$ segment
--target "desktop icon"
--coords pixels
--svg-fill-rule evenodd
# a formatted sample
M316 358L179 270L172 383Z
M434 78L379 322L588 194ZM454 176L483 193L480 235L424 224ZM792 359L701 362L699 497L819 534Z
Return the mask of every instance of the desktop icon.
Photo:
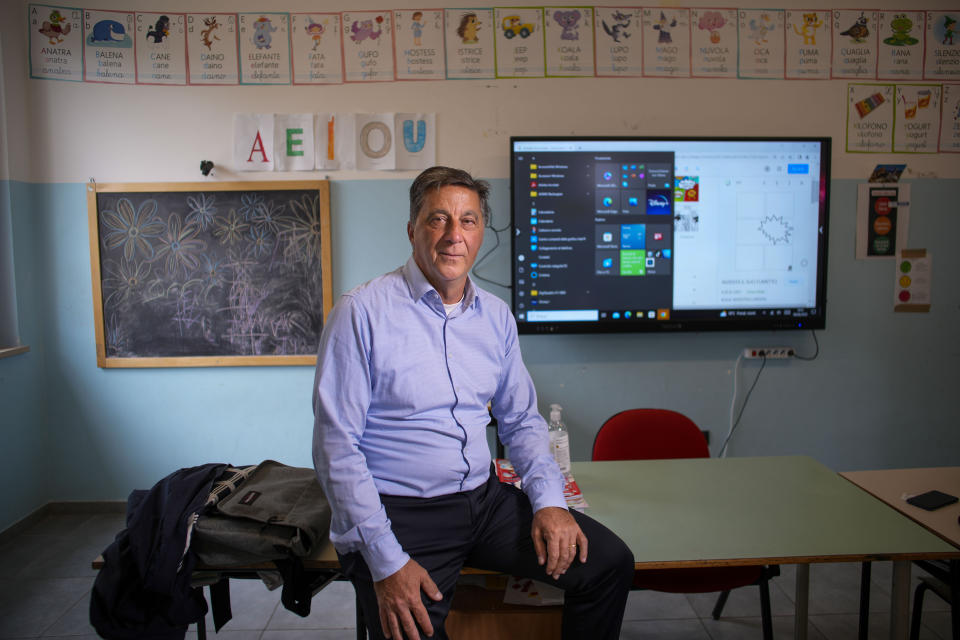
M530 197L537 197L537 191L531 191L530 193Z
M654 232L653 236L653 240L656 241L662 241L663 239L663 233L661 232Z
M657 319L662 320L670 320L670 309L657 309Z
M525 259L525 255L523 254L519 254L517 257L518 261L523 262Z
M605 268L612 268L613 266L613 259L611 258L604 258L602 262L602 267Z
M532 162L529 166L529 169L532 171L537 169L538 168L537 164L533 163Z
M624 318L629 319L632 317L632 313L631 311L627 311L625 312L624 313Z
M538 290L534 289L530 291L530 295L533 297L539 296L538 295Z
M531 246L530 244L531 251L536 251L537 249L537 245L533 244Z
M613 312L612 314L612 318L615 319L620 319L620 312Z
M530 263L530 267L533 269L538 268L538 263L533 262L535 263Z
M613 241L613 234L610 232L604 232L602 235L603 242L604 242L608 243Z
M538 277L538 273L534 271L530 273L530 277L533 279L535 279Z
M531 243L537 243L538 241L538 236L536 235L531 235L530 240Z
M656 317L656 312L653 310L649 310L647 313L647 317L650 319L655 319Z
M639 198L635 197L630 197L629 196L628 201L629 206L634 207L640 206L639 205Z
M612 172L608 171L607 171L603 173L603 180L608 181L612 180L613 176Z
M608 207L612 206L614 200L610 197L608 196L603 198L602 203L604 207Z
M666 259L670 259L671 258L672 250L670 249L663 249L662 252L662 257Z
M531 217L530 219L530 223L531 225L535 225L538 223L538 219L535 217Z

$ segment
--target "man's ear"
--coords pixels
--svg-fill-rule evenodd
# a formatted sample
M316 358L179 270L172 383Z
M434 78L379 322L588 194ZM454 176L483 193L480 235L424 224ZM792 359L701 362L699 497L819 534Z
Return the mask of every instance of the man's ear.
M407 224L407 228L408 238L411 244L412 245L413 245L414 239L414 228L413 224L408 221Z

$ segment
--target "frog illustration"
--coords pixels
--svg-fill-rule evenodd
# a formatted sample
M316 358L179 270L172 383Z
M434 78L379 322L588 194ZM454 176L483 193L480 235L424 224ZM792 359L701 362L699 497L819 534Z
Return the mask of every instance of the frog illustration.
M913 22L904 14L895 14L894 19L891 21L890 26L893 33L890 37L884 39L883 43L894 46L908 46L916 44L920 41L909 35L913 27Z

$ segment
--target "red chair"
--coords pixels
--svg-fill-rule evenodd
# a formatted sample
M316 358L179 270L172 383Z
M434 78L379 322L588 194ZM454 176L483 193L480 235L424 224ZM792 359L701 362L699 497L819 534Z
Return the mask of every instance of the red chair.
M681 413L663 409L630 409L614 415L602 425L595 438L592 454L592 460L638 460L696 458L709 458L710 454L706 439L695 423ZM644 570L635 572L633 588L675 593L695 593L722 592L711 614L714 619L719 619L731 589L749 585L758 585L760 589L763 636L765 640L773 638L768 579L779 574L779 566L764 566L691 568Z

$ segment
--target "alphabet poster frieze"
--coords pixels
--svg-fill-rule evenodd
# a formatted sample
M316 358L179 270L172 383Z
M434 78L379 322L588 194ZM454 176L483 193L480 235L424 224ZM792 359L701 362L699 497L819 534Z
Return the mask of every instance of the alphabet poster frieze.
M940 141L939 152L960 153L960 84L944 84L941 113Z
M785 16L786 23L785 38L786 55L785 74L788 79L829 79L831 70L831 43L830 34L831 14L829 10L787 10Z
M342 13L343 50L346 82L378 82L394 80L394 63L392 37L392 11L357 11Z
M543 8L510 7L508 8L495 8L494 12L497 34L495 40L497 77L513 78L528 77L545 77L545 62L543 24Z
M739 25L739 76L743 78L759 78L780 79L784 77L784 10L748 9L741 9Z
M737 55L738 51L737 34L737 10L733 8L723 9L710 9L692 8L691 13L691 76L698 77L736 78L737 74Z
M29 11L30 71L31 77L63 80L79 82L83 80L83 10L78 8L59 7L44 5L31 5Z
M340 17L340 13L294 13L290 15L291 25L291 55L294 84L337 84L343 82Z
M923 60L925 25L925 11L880 11L878 21L878 50L877 73L878 79L902 80L920 80L923 76Z
M960 11L947 12L939 11L928 11L926 15L926 42L925 79L960 80L960 35L957 31L957 23Z
M217 13L206 13L202 14L187 14L187 33L186 42L190 84L207 85L236 85L239 81L238 63L237 18L236 14Z
M187 80L186 65L186 14L137 12L135 16L136 30L135 50L136 54L137 84L145 84L185 85Z
M833 10L833 49L831 74L833 78L850 78L875 79L877 74L877 52L879 11L866 10Z
M289 32L289 15L285 13L272 12L238 14L238 32L240 64L240 78L242 84L286 85L291 83L290 45Z
M940 84L896 84L896 116L894 134L894 152L907 153L935 153L938 149L940 122L940 105L942 89Z
M654 77L690 77L690 14L688 9L664 8L644 8L642 13L643 29L644 75Z
M395 10L394 15L394 39L397 80L442 80L446 78L444 47L444 13L442 9L417 9L413 10Z
M597 7L595 11L596 39L596 75L602 77L640 77L643 73L643 58L642 9L637 7Z
M546 7L544 11L546 75L550 77L592 77L594 73L594 36L593 9L589 7Z
M90 82L133 84L136 80L136 64L132 34L134 33L134 16L132 12L88 10L84 12L84 55L85 65L84 80Z
M874 153L891 152L893 147L895 84L850 83L847 90L847 116L846 151Z
M492 9L446 9L445 14L447 79L493 79L496 74L495 64L496 60L494 38L494 14Z

